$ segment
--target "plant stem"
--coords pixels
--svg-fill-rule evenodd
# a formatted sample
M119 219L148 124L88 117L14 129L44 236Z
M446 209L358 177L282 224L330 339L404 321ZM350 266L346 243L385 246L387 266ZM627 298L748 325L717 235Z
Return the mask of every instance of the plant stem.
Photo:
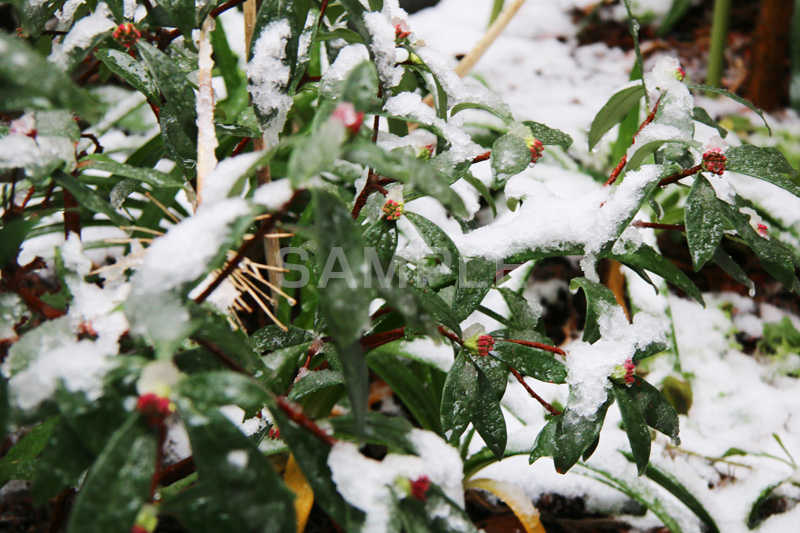
M636 227L656 229L661 230L674 231L685 232L686 230L685 225L677 224L667 224L655 223L639 221L635 221L632 225Z
M631 143L632 147L635 143L635 139L642 130L654 120L661 101L661 97L659 97L651 112L648 115L632 138ZM612 172L609 178L605 183L604 186L610 186L616 181L627 163L627 151L622 157L619 163Z
M444 327L440 326L439 325L438 330L441 334L449 339L453 342L459 344L463 344L461 340L457 336L452 333L451 333L444 329Z
M565 351L559 348L552 346L536 342L512 339L501 339L499 338L495 341L514 343L537 349L546 351L563 356L567 355Z
M539 396L525 381L523 377L517 370L510 366L507 366L511 372L521 385L525 388L529 395L540 403L548 412L554 416L557 416L562 414L560 410L555 409L552 405Z
M664 187L671 184L676 182L686 177L694 175L702 170L702 164L691 168L687 169L662 179L657 186Z
M311 432L315 436L330 446L336 444L337 440L328 434L308 417L300 410L295 408L293 404L283 397L276 397L277 405L292 421Z
M707 86L720 87L725 60L724 56L727 39L731 0L715 0L712 26L711 33L711 41L708 60L708 65L706 81Z

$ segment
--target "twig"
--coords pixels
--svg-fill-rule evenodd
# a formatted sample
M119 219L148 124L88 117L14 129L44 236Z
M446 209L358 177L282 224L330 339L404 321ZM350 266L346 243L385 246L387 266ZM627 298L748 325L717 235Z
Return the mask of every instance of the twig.
M215 18L224 12L237 6L245 2L247 0L230 0L222 4L217 7L210 12L210 16Z
M641 131L654 120L656 114L660 104L661 96L656 102L652 110L641 124L637 131L634 135L631 142L632 147L635 143L636 138ZM614 183L627 163L627 153L624 154L619 163L612 172L609 178L604 185L609 186Z
M191 337L192 340L208 350L224 365L229 369L236 372L250 376L249 374L240 364L211 342L201 339L195 337Z
M484 161L490 159L491 155L491 151L488 151L484 153L475 157L472 162L473 164Z
M673 231L686 232L686 226L679 224L667 224L655 223L639 221L635 221L632 225L636 227L656 229L661 230Z
M536 342L513 339L502 339L498 338L496 341L514 343L546 351L560 355L566 356L566 352L559 348L552 346Z
M238 265L255 245L263 240L264 236L272 229L279 220L284 217L295 200L305 189L298 189L292 196L278 211L273 217L268 218L263 221L255 235L251 239L244 241L234 257L214 280L194 301L199 304L204 302L219 285L236 269Z
M405 327L402 327L387 331L367 336L363 338L361 342L363 351L367 351L400 339L404 337Z
M288 400L283 397L277 397L276 401L277 405L292 421L311 432L315 436L330 446L335 445L338 440L329 435L312 420L305 415L302 411L294 407Z
M538 395L525 381L523 377L517 370L510 366L508 366L509 369L521 385L525 388L529 395L540 403L548 412L554 416L562 415L562 413Z
M454 334L450 332L449 332L442 326L438 326L438 330L442 335L446 337L453 342L461 345L463 343L460 338L459 338Z
M676 182L686 177L694 175L702 170L702 164L682 171L662 179L658 184L659 187L664 187L671 184Z

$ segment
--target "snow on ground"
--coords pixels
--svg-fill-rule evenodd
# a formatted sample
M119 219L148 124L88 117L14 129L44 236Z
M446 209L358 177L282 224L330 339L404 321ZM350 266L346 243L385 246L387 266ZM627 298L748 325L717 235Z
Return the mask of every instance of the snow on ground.
M678 355L669 352L657 357L648 367L648 381L657 384L678 366L691 381L695 401L688 416L681 415L681 446L676 448L660 433L653 444L652 463L679 479L708 510L722 532L745 532L748 512L763 489L797 475L772 433L777 434L793 457L800 458L800 380L778 374L775 368L739 351L733 335L738 329L759 334L765 322L779 322L782 312L732 293L706 295L707 307L667 293L656 296L648 285L643 288L632 278L634 305L657 314L669 311L674 319ZM593 116L616 90L627 83L634 55L599 43L578 48L568 9L592 4L590 0L527 1L505 31L476 66L473 73L501 95L518 120L534 120L565 131L576 140L569 153L581 159L591 156L586 146L587 132ZM509 427L509 450L520 450L521 454L482 470L478 475L518 484L532 499L548 492L584 498L589 509L626 514L626 496L586 475L588 471L577 468L565 476L556 474L549 458L527 465L527 452L545 421L543 412L518 384L511 383L503 400ZM485 30L491 3L487 0L442 0L439 5L410 16L411 31L456 64L455 55L467 53ZM633 484L645 485L688 531L700 531L699 522L680 502L658 486L636 476L636 468L618 453L629 449L616 407L610 408L598 449L587 464L608 470ZM796 229L800 229L800 200L773 186L751 178L731 176L735 188ZM573 187L590 186L590 178L556 166L550 160L525 174L543 180L550 192L559 196L574 195ZM795 529L800 519L800 506L765 520L756 531L781 533ZM422 200L406 207L425 214L456 236L461 232L433 203ZM739 105L726 101L702 99L701 104L714 114L737 113L752 117ZM566 388L529 380L534 389L548 399L566 402ZM442 347L414 345L407 348L418 355L442 360ZM770 117L772 128L798 129L797 114L786 113L782 123ZM629 517L635 527L645 529L659 524L658 519L651 512L643 517ZM780 459L754 455L736 456L713 462L733 446L754 454L769 454ZM722 308L731 305L737 309L735 324ZM487 327L496 326L476 313L464 325L481 319ZM698 128L701 142L716 133ZM476 175L483 180L489 171L476 164ZM501 312L503 304L494 299L485 304ZM469 450L474 453L483 445L478 439ZM728 139L733 146L740 143L732 134Z

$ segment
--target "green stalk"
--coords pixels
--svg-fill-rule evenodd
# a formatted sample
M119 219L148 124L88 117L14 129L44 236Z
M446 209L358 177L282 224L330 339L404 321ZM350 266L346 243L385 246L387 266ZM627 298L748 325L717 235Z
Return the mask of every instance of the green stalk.
M497 18L501 12L504 6L504 0L494 0L493 4L492 9L487 27L492 25Z
M715 0L710 46L706 84L713 87L720 87L722 75L724 68L724 55L727 39L731 0Z

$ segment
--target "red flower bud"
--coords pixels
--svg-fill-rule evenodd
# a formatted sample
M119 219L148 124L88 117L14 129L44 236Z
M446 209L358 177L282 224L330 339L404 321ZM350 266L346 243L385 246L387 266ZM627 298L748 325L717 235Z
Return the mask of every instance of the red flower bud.
M494 338L490 335L481 335L477 340L477 346L479 355L484 356L488 355L490 351L494 348L495 342Z
M387 200L382 209L384 213L385 218L390 221L394 220L398 220L403 213L403 205L393 200Z
M535 138L529 147L531 152L531 162L536 163L541 157L543 155L544 147L541 141Z
M765 237L768 235L768 228L765 224L761 223L760 223L758 224L757 225L757 231L760 236Z
M430 487L430 481L428 477L423 475L415 480L410 481L411 489L411 495L416 499L420 501L426 501L427 497L427 492Z
M364 112L357 112L352 104L348 102L343 102L338 104L332 115L334 119L340 122L353 134L357 134L360 129L363 122L364 116Z
M161 425L164 421L172 412L174 407L168 398L161 397L153 393L147 393L138 398L136 409L144 415L150 425L155 426Z
M117 40L120 44L126 48L130 48L136 44L141 38L141 32L131 23L125 23L120 25L113 31L113 38Z
M703 170L710 172L714 174L721 175L725 172L727 158L722 152L721 148L713 148L703 154L703 159L702 166Z
M274 426L269 429L268 433L268 437L272 440L276 440L280 439L280 429Z
M130 533L150 533L147 529L140 525L135 525L131 528Z

